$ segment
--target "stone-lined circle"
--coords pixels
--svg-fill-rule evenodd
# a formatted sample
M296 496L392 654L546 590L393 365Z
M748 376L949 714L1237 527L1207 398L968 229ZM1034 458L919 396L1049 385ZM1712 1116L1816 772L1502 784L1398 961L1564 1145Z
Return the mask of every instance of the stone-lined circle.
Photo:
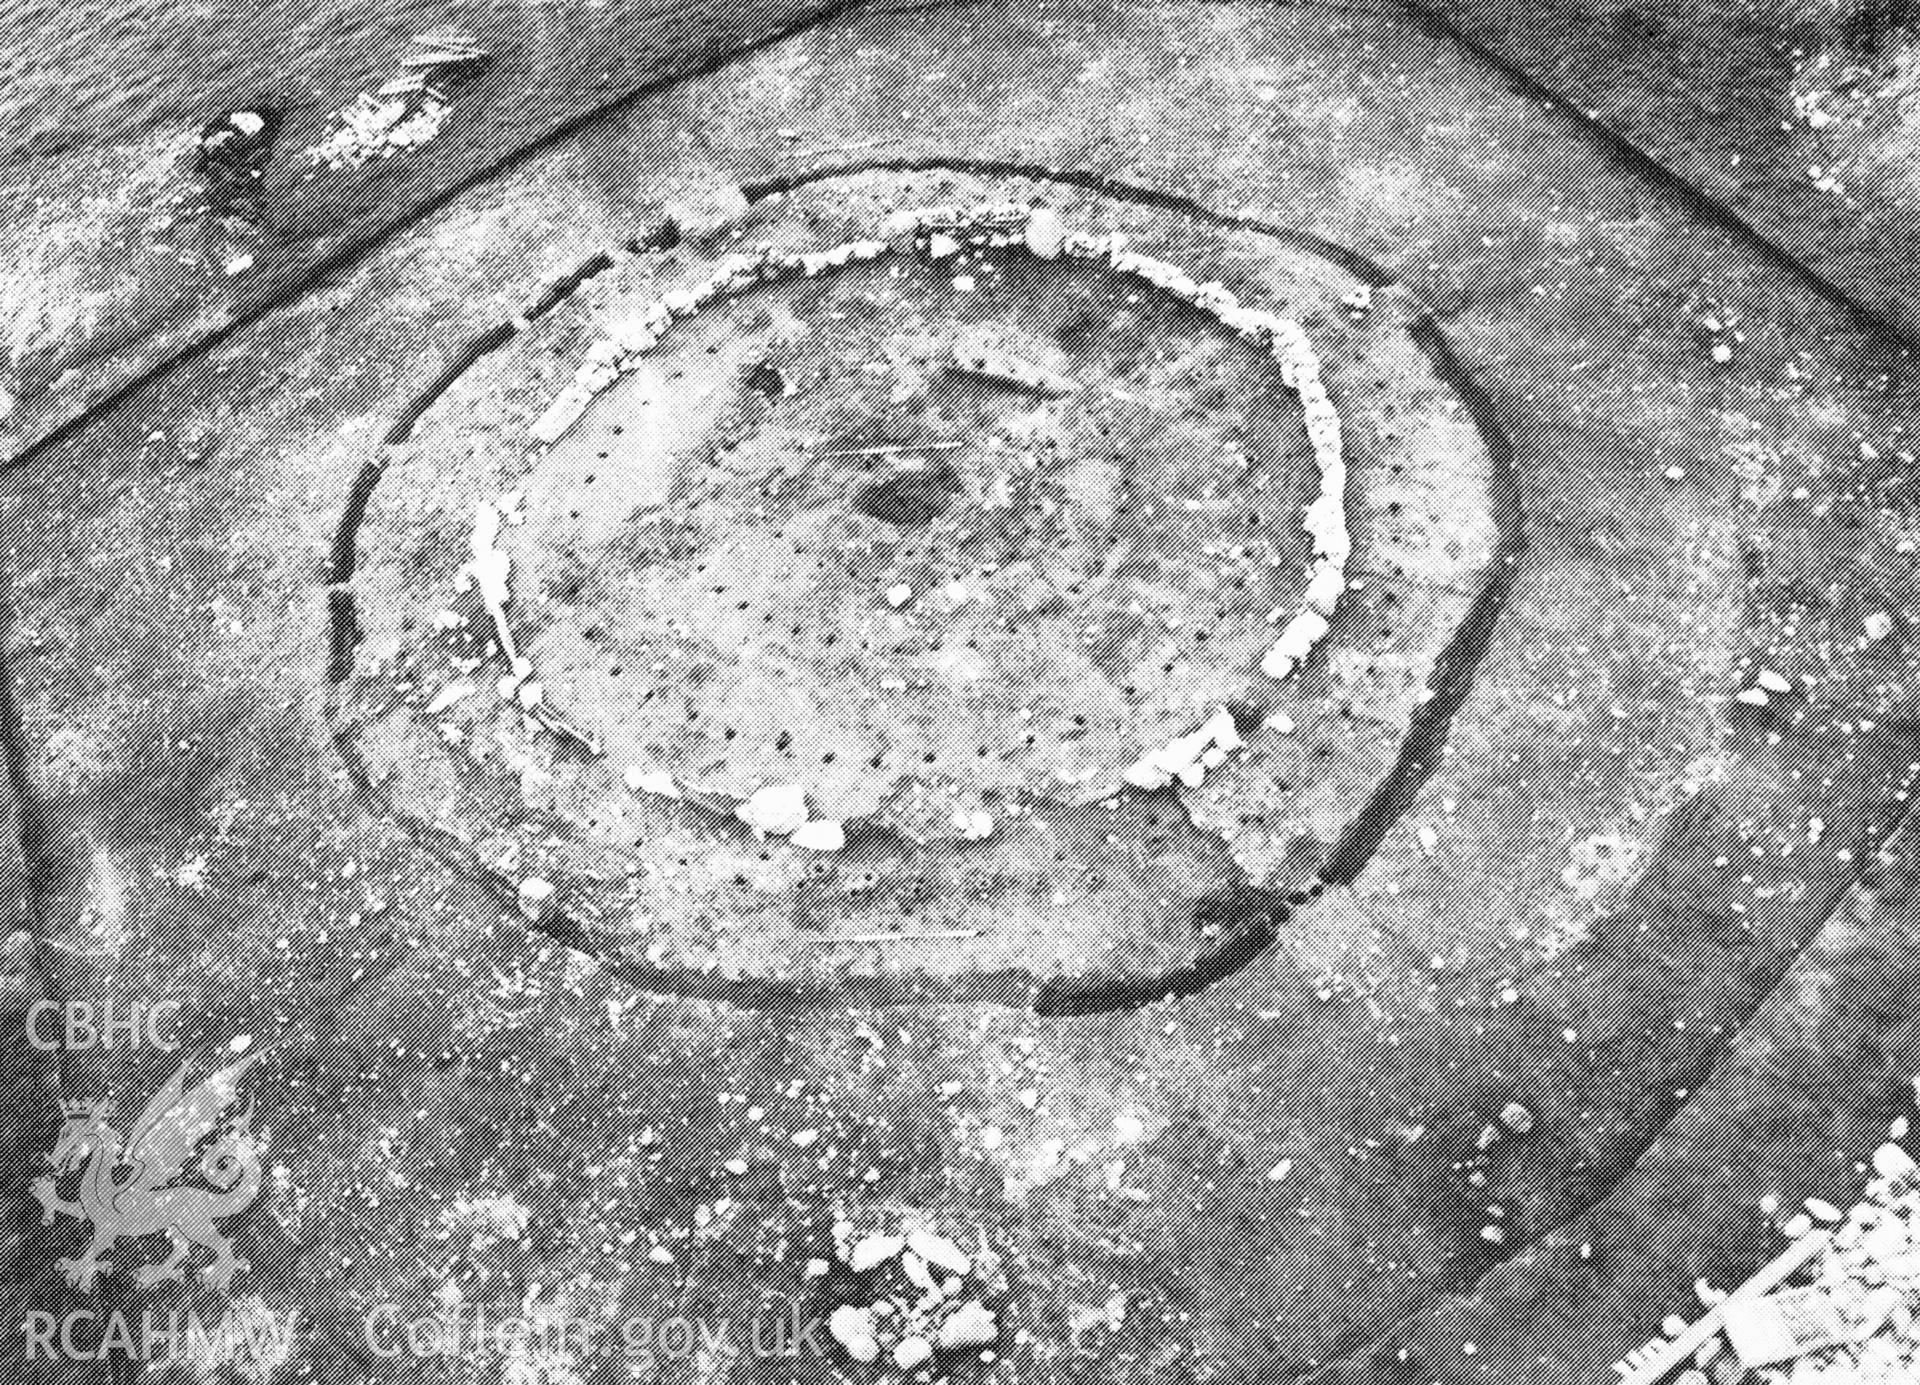
M778 976L858 965L950 972L1011 966L1039 976L1102 965L1152 975L1191 962L1200 921L1228 916L1202 903L1251 884L1297 890L1385 772L1438 656L1492 556L1493 526L1481 504L1486 468L1469 420L1406 338L1402 305L1287 245L1095 196L978 185L979 179L879 172L733 214L670 254L641 259L590 293L597 331L571 384L542 388L539 334L477 367L389 465L369 518L358 596L367 638L335 716L398 807L469 844L478 864L534 886L523 902L544 907L554 882L570 914L663 962ZM836 618L789 622L789 635L909 634L918 620L979 640L978 610L1030 590L1052 600L1072 579L995 587L991 571L954 601L945 581L916 581L898 604L875 573L811 587L765 555L811 514L815 548L859 565L920 543L944 561L962 544L952 519L989 494L962 448L974 437L1097 436L1102 397L1121 369L1155 407L1200 381L1204 398L1163 408L1119 450L1157 496L1187 502L1215 483L1228 518L1257 495L1259 547L1191 535L1218 520L1203 507L1169 506L1124 525L1138 549L1124 580L1244 563L1264 580L1221 620L1217 574L1193 583L1212 621L1180 620L1182 693L1158 704L1157 738L1116 716L1093 777L971 753L989 741L969 726L944 764L832 757L850 772L836 785L819 761L845 727L800 725L762 741L731 778L624 735L642 723L582 676L624 642L659 665L707 629L707 669L676 668L677 717L698 688L776 690L802 685L789 654L752 681L753 645L706 620L716 607L827 590ZM817 936L858 920L891 937L947 931L969 939L821 953ZM710 608L666 580L724 557L737 549ZM1327 658L1268 657L1306 620ZM1068 558L1117 549L1103 531L1068 534ZM1179 781L1179 806L1114 790ZM1232 428L1239 454L1262 462L1217 482ZM1232 289L1200 283L1178 264L1207 263ZM999 679L1016 694L1045 685L1044 671ZM1357 664L1344 631L1356 624L1374 651ZM1089 739L1061 715L1055 746ZM742 596L737 579L758 574L771 593ZM1055 502L1045 524L1093 508ZM1059 538L1038 519L1020 543ZM1304 757L1322 779L1295 778L1290 762ZM922 720L937 735L960 725L952 716ZM822 493L778 512L774 496ZM954 320L928 333L935 300ZM1030 726L1002 699L1006 728Z
M576 375L529 430L536 442L552 446L580 419L592 402L653 351L670 330L716 304L762 287L882 260L906 244L931 261L955 255L965 246L1021 250L1042 261L1075 260L1100 264L1191 306L1273 355L1283 382L1299 399L1320 485L1301 520L1314 549L1304 593L1259 662L1268 677L1283 678L1323 639L1345 583L1343 569L1352 547L1344 515L1346 474L1337 415L1327 395L1314 350L1297 323L1240 301L1219 282L1200 282L1172 263L1128 250L1124 234L1095 235L1069 229L1056 212L1003 203L967 209L933 208L895 215L882 238L856 239L825 249L779 254L770 244L725 258L705 279L655 299L592 346ZM1096 764L1077 771L1056 763L1057 777L1083 797L1105 797L1123 782L1153 789L1177 780L1191 787L1242 742L1225 708L1193 706L1186 726L1139 751L1126 766ZM509 558L496 546L503 516L483 500L476 517L474 558L468 573L485 595L500 647L512 664L509 688L526 698L536 715L549 716L531 658L517 652L510 611ZM870 513L904 531L946 510L944 491L962 490L965 484L942 459L868 486ZM978 340L955 346L955 365L1017 388L1057 397L1074 393L1072 378ZM701 786L740 797L751 811L763 790L749 770ZM748 811L749 820L772 831L794 831L805 819L784 808L777 812ZM627 756L636 783L666 785L681 766L641 768ZM902 582L884 591L889 605L900 607L913 598L912 586ZM1170 705L1157 720L1163 729L1181 710ZM784 802L801 786L774 785ZM963 579L954 577L947 589L964 591Z

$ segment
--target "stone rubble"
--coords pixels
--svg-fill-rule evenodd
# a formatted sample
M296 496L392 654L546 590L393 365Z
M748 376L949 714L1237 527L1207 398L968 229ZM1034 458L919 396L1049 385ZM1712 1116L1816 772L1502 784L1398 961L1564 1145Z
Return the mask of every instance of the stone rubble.
M905 1225L898 1234L875 1230L857 1237L845 1222L835 1229L840 1258L853 1273L867 1275L898 1273L892 1288L881 1288L879 1296L866 1305L848 1304L835 1308L828 1317L828 1332L853 1361L866 1365L886 1358L901 1372L917 1371L934 1360L937 1352L975 1351L992 1347L1000 1334L996 1314L976 1294L968 1295L968 1278L979 1279L983 1255L972 1255L954 1240L918 1222Z
M424 144L438 133L452 107L429 97L415 104L409 91L385 98L363 92L353 104L335 113L338 127L307 153L314 164L324 164L333 169L356 167L377 158L387 158L402 150Z
M1142 757L1122 772L1124 781L1138 788L1149 790L1161 788L1177 780L1188 788L1198 787L1203 781L1206 771L1225 762L1228 755L1243 744L1230 712L1223 707L1216 710L1201 727Z
M1904 1117L1892 1123L1889 1137L1871 1156L1874 1173L1858 1202L1846 1210L1817 1197L1778 1225L1797 1245L1774 1264L1786 1264L1786 1274L1763 1273L1730 1294L1697 1283L1696 1294L1712 1307L1709 1317L1690 1327L1677 1317L1663 1326L1668 1340L1657 1338L1615 1365L1623 1385L1652 1385L1677 1370L1677 1385L1912 1385L1920 1377L1920 1163L1897 1142L1910 1128ZM1779 1207L1771 1195L1760 1204L1770 1216Z

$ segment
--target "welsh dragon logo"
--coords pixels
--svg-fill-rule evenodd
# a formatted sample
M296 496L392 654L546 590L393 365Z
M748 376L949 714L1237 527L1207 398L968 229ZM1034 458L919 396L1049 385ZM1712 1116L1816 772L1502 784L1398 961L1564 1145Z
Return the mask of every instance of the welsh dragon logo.
M62 1102L64 1125L49 1160L57 1173L37 1179L33 1189L43 1207L43 1225L60 1213L93 1225L93 1241L81 1257L58 1261L70 1284L90 1292L100 1274L114 1267L100 1257L116 1241L165 1232L172 1244L168 1259L139 1268L136 1281L144 1286L180 1279L195 1245L213 1251L213 1260L199 1271L203 1281L224 1291L245 1267L215 1223L247 1208L260 1192L264 1141L251 1130L252 1107L229 1119L241 1078L262 1053L257 1051L212 1074L191 1090L186 1089L190 1060L156 1093L125 1139L111 1126L112 1102L104 1100ZM77 1202L57 1195L56 1178L80 1170ZM181 1182L194 1155L205 1143L194 1182Z

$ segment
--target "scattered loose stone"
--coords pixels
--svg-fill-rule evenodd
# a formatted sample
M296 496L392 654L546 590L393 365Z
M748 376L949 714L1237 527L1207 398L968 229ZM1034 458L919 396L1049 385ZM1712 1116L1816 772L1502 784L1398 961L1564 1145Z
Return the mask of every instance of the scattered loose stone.
M677 799L681 797L681 791L670 773L664 770L645 770L637 766L629 766L624 774L624 781L629 790L636 793L648 793L668 798Z
M956 1275L964 1276L971 1272L972 1264L970 1257L950 1240L927 1231L916 1230L908 1235L906 1245L928 1263Z
M874 1362L880 1354L880 1344L876 1336L874 1316L870 1310L851 1306L841 1306L829 1315L829 1332L846 1350L853 1359L864 1364Z
M759 834L785 836L796 831L806 824L808 819L805 790L801 785L770 785L758 790L735 809L736 816Z
M846 836L842 824L836 821L821 819L807 822L791 834L790 841L795 845L812 851L829 852L839 851L845 846Z
M1534 1127L1534 1114L1524 1105L1516 1101L1508 1103L1501 1111L1500 1118L1503 1124L1515 1134L1525 1134Z
M1875 1152L1873 1159L1874 1168L1880 1176L1889 1180L1899 1180L1909 1178L1916 1170L1916 1161L1898 1144L1889 1142L1881 1145Z
M941 1324L938 1335L939 1345L944 1349L987 1346L997 1338L997 1326L993 1312L977 1301L970 1301L964 1304Z
M855 1272L866 1272L898 1255L906 1243L903 1237L883 1235L875 1233L864 1238L854 1246L848 1258L849 1265Z

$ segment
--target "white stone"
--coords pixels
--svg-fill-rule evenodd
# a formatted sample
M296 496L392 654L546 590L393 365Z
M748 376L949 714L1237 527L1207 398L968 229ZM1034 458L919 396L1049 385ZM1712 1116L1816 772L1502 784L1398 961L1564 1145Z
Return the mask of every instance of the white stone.
M624 782L629 790L636 793L649 793L669 798L677 799L681 797L681 792L670 773L664 770L646 770L638 766L629 766L624 773Z
M938 1333L938 1344L944 1349L985 1346L993 1342L997 1336L997 1326L993 1312L977 1301L968 1301L958 1309L941 1324Z
M1879 611L1867 615L1863 622L1864 631L1868 639L1878 641L1887 637L1894 629L1894 620L1888 612Z
M953 255L961 249L961 243L953 237L942 232L936 232L928 238L928 253L931 258L938 259Z
M867 1236L854 1245L848 1256L848 1263L855 1272L866 1272L897 1256L905 1245L904 1238L873 1233Z
M767 786L758 790L735 809L736 816L759 833L785 836L805 825L808 817L804 787L788 784Z
M874 1318L870 1310L849 1305L836 1308L829 1317L829 1332L838 1341L853 1359L862 1363L869 1363L877 1359L880 1348L875 1332Z
M916 1230L908 1235L906 1245L915 1253L931 1265L957 1275L967 1275L973 1266L969 1257L956 1243L929 1231Z
M540 877L530 877L521 881L518 890L519 897L523 905L531 909L537 908L553 897L556 887L550 882Z
M1035 208L1029 216L1023 233L1027 250L1039 257L1050 260L1059 257L1066 237L1066 229L1058 213L1048 208Z
M1784 676L1769 668L1761 670L1757 677L1758 684L1769 692L1785 694L1792 690L1792 685Z
M1297 661L1277 643L1268 649L1261 662L1261 670L1267 677L1277 680L1285 678L1291 671Z
M1531 1111L1522 1103L1515 1101L1507 1104L1500 1113L1500 1119L1507 1128L1517 1134L1524 1134L1531 1130L1534 1124L1534 1117Z
M830 852L837 851L845 847L846 837L842 824L837 821L821 819L807 822L792 833L790 840L794 845L813 851Z
M935 1290L935 1280L927 1261L910 1250L900 1256L902 1270L913 1286L924 1293Z
M884 594L885 598L889 605L896 609L902 607L912 598L913 590L909 584L899 583L887 589Z
M925 1338L917 1335L904 1338L895 1348L893 1358L895 1366L904 1371L909 1371L918 1367L931 1358L933 1351L932 1344Z
M1873 1162L1876 1172L1890 1181L1904 1179L1913 1174L1917 1166L1915 1160L1898 1144L1889 1142L1880 1146L1874 1153Z

